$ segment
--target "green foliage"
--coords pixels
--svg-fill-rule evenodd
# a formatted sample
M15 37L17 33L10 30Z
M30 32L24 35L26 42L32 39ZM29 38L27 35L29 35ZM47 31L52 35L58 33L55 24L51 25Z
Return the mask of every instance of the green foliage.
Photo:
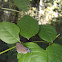
M57 44L53 44L47 47L46 50L44 50L37 45L38 44L31 42L27 42L29 43L25 43L26 46L30 48L31 52L32 53L22 54L19 53L17 54L18 62L28 62L26 61L31 62L62 62L62 49L61 51L62 45Z
M18 27L19 25L21 32L20 30L20 35L21 35L26 38L28 39L32 37L33 36L34 36L38 33L39 29L38 22L34 19L28 15L25 15L23 18L22 17L18 23Z
M48 55L48 62L62 62L62 45L57 44L53 44L49 46L48 46L46 50Z
M5 42L9 44L13 44L21 40L19 38L19 32L20 34L20 35L28 39L36 35L37 33L40 37L41 38L46 41L48 42L49 40L50 43L53 42L56 37L56 31L55 30L52 26L48 25L43 25L39 26L37 21L28 15L26 15L22 18L21 19L17 24L16 26L14 23L8 22L1 22L0 25L0 39ZM17 56L18 62L28 62L26 61L31 62L57 62L57 61L61 62L62 60L62 55L61 51L62 53L61 47L62 49L62 46L58 44L53 44L47 47L46 50L45 50L40 47L35 43L31 42L26 43L24 45L29 48L30 48L31 52L26 54L17 53ZM2 52L2 53L0 53L1 54L6 51L7 51L15 47L15 46L11 48ZM8 57L11 58L9 56L13 56L14 57L13 55L8 55ZM53 59L55 59L56 57L56 60L53 61ZM13 58L15 59L17 57Z
M18 58L18 62L62 62L62 45L56 44L53 43L53 42L56 38L56 33L57 35L56 31L52 26L48 25L43 25L39 26L37 21L28 15L26 15L22 18L21 18L19 22L17 22L17 25L13 23L9 22L0 22L0 39L5 42L9 45L9 47L10 47L12 47L8 49L2 52L0 52L1 55L3 53L9 51L7 54L3 55L4 57L2 58L5 62L5 55L9 54L8 55L8 60L6 61L13 62L15 61L16 62ZM19 34L24 37L28 39L29 41L29 39L37 34L38 34L41 39L46 40L44 41L41 40L40 43L41 41L44 42L49 43L48 47L45 48L46 50L43 49L38 45L32 41L33 42L24 43L25 46L29 48L30 48L31 52L29 53L24 54L18 53L14 50L16 49L14 49L13 52L8 50L12 50L10 49L17 47L15 46L13 47L10 46L14 45L15 45L16 42L20 42ZM29 0L13 0L15 4L18 8L23 10L26 11L28 7L29 3ZM45 43L44 45L41 46L45 47ZM16 53L17 53L17 57L16 58ZM12 44L13 45L10 45L8 44ZM12 60L14 61L11 61Z
M22 11L26 11L28 8L28 6L30 2L29 0L13 0L15 4L18 8L24 10Z
M19 38L19 34L20 30L19 27L14 24L15 23L5 22L1 22L0 25L0 39L5 42L11 44L15 43L21 40Z
M48 42L53 42L56 37L57 34L56 31L52 26L48 25L41 25L41 28L39 34L37 35L41 36L39 37Z
M32 53L22 54L19 53L17 54L18 62L47 62L47 55L46 51L39 47L36 43L30 42L24 44L26 45L26 46L30 48L31 52Z

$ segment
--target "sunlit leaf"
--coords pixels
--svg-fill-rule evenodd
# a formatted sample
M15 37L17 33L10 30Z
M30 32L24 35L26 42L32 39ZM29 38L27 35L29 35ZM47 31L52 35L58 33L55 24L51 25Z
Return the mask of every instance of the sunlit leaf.
M15 43L21 40L19 38L19 34L20 30L19 27L14 24L15 23L5 22L1 22L0 25L0 39L5 42L11 44Z
M62 45L57 44L53 44L49 46L48 46L46 50L48 55L48 62L62 62Z

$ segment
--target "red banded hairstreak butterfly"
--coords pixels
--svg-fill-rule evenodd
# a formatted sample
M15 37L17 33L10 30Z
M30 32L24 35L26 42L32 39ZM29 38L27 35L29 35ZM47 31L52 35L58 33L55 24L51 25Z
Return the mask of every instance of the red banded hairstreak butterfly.
M16 44L16 49L18 53L21 53L26 54L28 51L30 54L30 49L26 47L18 42Z

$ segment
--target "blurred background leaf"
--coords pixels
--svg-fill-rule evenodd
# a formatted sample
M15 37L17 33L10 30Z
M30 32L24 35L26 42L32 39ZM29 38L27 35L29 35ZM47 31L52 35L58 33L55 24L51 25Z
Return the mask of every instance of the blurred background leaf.
M13 0L16 6L20 9L24 11L27 11L30 1L28 0Z

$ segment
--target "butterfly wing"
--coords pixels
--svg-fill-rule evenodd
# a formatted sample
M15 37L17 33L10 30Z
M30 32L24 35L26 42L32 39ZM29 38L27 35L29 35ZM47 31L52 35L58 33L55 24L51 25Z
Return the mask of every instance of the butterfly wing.
M17 44L16 42L16 49L18 53L21 53L26 54L27 52L26 47L23 46L25 45L23 45L18 42Z

